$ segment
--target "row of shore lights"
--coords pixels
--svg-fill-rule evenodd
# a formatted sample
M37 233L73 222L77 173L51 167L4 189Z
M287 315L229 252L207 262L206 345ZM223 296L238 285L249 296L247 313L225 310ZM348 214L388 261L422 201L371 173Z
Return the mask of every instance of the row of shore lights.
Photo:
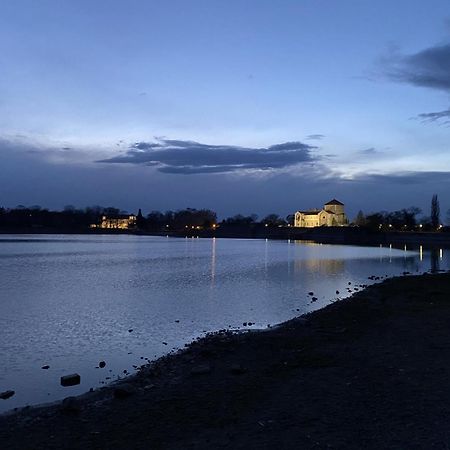
M443 226L441 223L438 227L438 229L442 229L443 227ZM423 224L420 224L418 226L421 230L423 226ZM379 224L379 228L380 230L383 226L383 224ZM393 226L392 224L388 224L389 228L392 228ZM404 225L404 228L408 227L406 226L408 225Z

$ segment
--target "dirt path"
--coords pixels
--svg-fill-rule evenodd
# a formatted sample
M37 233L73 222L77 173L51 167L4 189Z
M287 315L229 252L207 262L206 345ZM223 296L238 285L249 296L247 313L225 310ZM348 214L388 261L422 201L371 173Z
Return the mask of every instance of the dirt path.
M63 448L166 449L215 449L219 448L274 449L332 448L351 449L450 449L450 273L393 279L368 288L349 299L267 331L235 335L219 334L197 342L180 354L163 358L123 384L102 389L73 400L46 408L31 408L12 415L0 416L0 449Z

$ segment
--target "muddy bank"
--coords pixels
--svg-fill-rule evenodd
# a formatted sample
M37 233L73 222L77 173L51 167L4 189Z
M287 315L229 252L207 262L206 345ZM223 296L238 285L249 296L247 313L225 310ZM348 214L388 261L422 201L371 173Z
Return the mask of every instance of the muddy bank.
M414 449L447 448L450 443L450 273L391 279L370 287L348 299L267 331L236 334L220 333L198 341L179 354L164 357L124 382L49 407L28 409L0 417L0 447L9 449L36 448L204 449L219 448L309 448L376 449L383 448Z

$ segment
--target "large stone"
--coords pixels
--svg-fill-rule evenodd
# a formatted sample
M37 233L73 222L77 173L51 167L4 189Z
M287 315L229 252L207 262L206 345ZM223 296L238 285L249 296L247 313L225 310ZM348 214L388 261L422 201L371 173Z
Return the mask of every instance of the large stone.
M8 391L1 392L0 395L0 399L4 399L5 400L11 397L15 394L15 391L11 390L6 390Z
M65 376L62 376L60 380L61 385L66 387L80 384L81 378L79 374L75 373L74 374L70 374Z

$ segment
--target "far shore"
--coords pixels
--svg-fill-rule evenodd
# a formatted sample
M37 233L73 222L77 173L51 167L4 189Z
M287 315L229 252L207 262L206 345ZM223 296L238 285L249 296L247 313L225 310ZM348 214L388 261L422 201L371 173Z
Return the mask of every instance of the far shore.
M0 235L13 234L46 235L51 234L72 235L76 234L87 235L126 235L210 238L251 239L259 239L304 241L328 244L378 246L378 245L413 246L424 245L428 247L450 247L450 232L384 231L372 231L364 228L352 227L329 227L307 228L281 227L265 227L261 225L248 227L232 226L210 229L197 229L153 231L102 229L67 229L45 228L0 228Z
M23 409L0 417L0 445L9 449L109 448L126 449L210 449L214 448L309 449L447 449L450 443L449 421L450 417L450 272L393 278L367 288L346 299L262 332L218 332L196 341L180 352L166 356L146 366L138 373L116 384L48 406Z

